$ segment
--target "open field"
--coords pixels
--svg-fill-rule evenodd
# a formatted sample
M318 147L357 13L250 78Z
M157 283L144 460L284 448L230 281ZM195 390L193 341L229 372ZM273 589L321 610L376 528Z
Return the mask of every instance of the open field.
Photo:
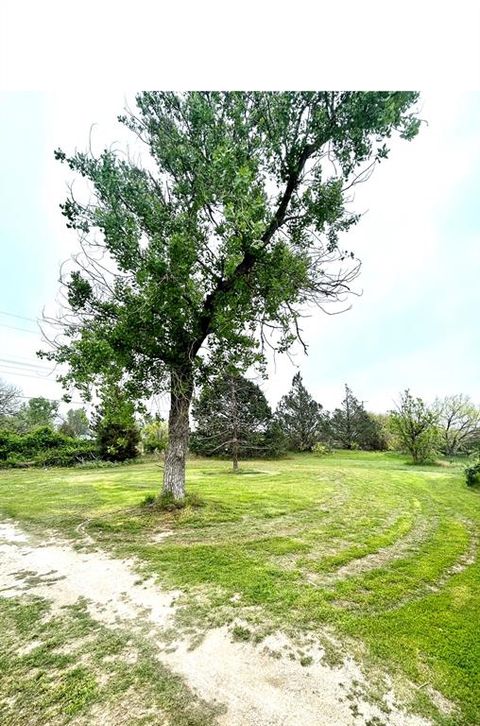
M111 628L111 623L94 618L83 600L50 612L48 581L40 587L38 571L16 572L21 590L7 583L1 605L3 649L0 719L5 724L119 722L118 703L126 723L211 724L222 718L222 704L209 699L173 653L179 637L209 648L209 634L225 628L241 653L258 652L269 642L272 661L281 657L299 665L306 680L321 676L319 668L337 668L350 656L360 664L367 683L345 697L352 723L406 723L381 697L391 684L407 711L425 716L427 724L480 724L480 566L477 553L480 527L480 491L466 489L459 464L412 468L398 455L339 452L321 459L309 454L282 460L243 463L240 475L230 474L228 462L191 460L188 470L188 489L196 497L184 511L157 513L140 504L146 495L155 493L162 474L154 463L101 469L0 471L2 519L18 526L43 547L69 540L71 552L87 558L102 550L122 560L135 557L136 578L148 588L153 575L163 591L175 590L175 618L164 631L165 649L173 651L169 662L158 659L148 633ZM381 708L368 719L357 709L356 696ZM34 559L32 543L22 552L26 562ZM312 723L299 716L283 723ZM134 666L127 664L132 648L136 652ZM51 592L61 589L53 574ZM280 634L286 639L283 646L274 647ZM21 547L14 537L7 547ZM136 695L125 702L125 692ZM25 704L19 712L17 698Z

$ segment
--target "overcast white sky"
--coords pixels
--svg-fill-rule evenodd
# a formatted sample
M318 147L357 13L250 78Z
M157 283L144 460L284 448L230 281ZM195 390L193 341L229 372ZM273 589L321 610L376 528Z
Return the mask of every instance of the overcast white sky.
M356 193L355 208L367 214L343 242L361 258L363 265L357 287L364 295L353 299L351 311L330 318L316 311L304 326L310 356L295 356L309 390L328 408L340 402L344 381L374 410L386 410L405 386L429 399L461 390L480 402L478 309L479 303L480 224L477 211L480 180L480 122L478 10L477 3L440 4L433 12L408 2L394 6L386 28L378 30L378 19L384 16L385 3L365 2L348 4L357 21L345 30L340 6L329 22L328 38L316 29L324 22L316 3L299 2L286 27L275 26L282 4L276 6L276 15L249 1L219 29L219 14L199 32L206 11L220 7L215 3L193 4L181 3L165 11L153 3L116 3L114 12L85 2L76 14L66 13L65 4L8 2L3 5L1 56L0 134L2 169L0 182L2 279L0 307L0 376L21 386L26 396L60 397L60 389L33 356L40 344L33 321L10 317L37 318L43 305L54 301L58 265L75 247L74 235L66 231L57 205L65 195L65 169L53 160L53 149L60 146L67 150L87 145L92 122L94 146L123 138L114 118L137 88L261 87L422 88L422 117L428 121L414 142L394 142L390 157ZM265 389L273 404L287 390L295 370L288 359L278 359ZM284 42L296 36L296 62L285 63ZM338 38L342 47L355 49L357 63L340 63ZM242 50L242 63L228 66L227 47ZM268 31L277 37L260 49ZM330 75L314 70L328 64ZM397 49L397 66L391 59Z

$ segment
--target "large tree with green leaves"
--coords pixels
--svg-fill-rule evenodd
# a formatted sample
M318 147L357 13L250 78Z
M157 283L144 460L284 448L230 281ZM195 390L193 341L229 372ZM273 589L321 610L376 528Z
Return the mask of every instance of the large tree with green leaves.
M373 164L387 157L386 140L396 131L405 139L413 139L420 125L413 109L418 94L411 92L194 92L190 93L144 92L136 96L136 110L118 119L138 137L145 154L133 158L111 147L96 157L91 151L68 156L59 149L55 155L91 185L87 199L72 194L62 207L68 226L80 232L82 250L77 259L78 266L65 281L69 311L63 315L64 331L50 357L70 367L62 382L77 386L85 395L98 376L117 378L134 395L142 399L170 387L169 439L164 468L164 493L183 499L189 411L195 381L210 367L233 357L243 367L262 360L264 344L285 351L300 335L299 318L304 308L347 295L359 265L339 247L339 237L359 220L346 206L353 184L366 178Z
M283 452L283 437L274 420L271 409L263 392L257 384L237 373L223 373L202 387L201 391L193 406L193 416L196 426L192 436L191 447L193 452L208 456L227 456L232 460L233 470L238 471L239 458L274 456Z
M287 440L289 449L296 451L311 451L317 442L323 437L323 427L322 406L314 400L303 384L301 374L297 373L293 378L290 392L281 398L276 411L276 418Z

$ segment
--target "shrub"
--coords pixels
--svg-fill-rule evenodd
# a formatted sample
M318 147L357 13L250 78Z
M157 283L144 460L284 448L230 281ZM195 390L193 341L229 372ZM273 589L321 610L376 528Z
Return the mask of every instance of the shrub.
M76 445L54 450L42 452L35 457L35 466L52 466L69 467L89 461L95 458L97 451L95 444L92 442L84 442Z
M314 445L313 449L313 453L318 456L324 456L329 454L332 453L332 449L330 445L324 442L318 442Z
M21 434L5 431L0 432L0 464L4 467L47 466L72 466L88 459L92 459L96 454L96 447L94 442L82 439L77 439L58 432L48 426L42 426L29 433Z
M107 421L97 428L97 442L101 457L109 461L120 462L136 458L138 454L137 448L140 438L138 430L134 426L128 427L122 423L110 422Z
M97 409L94 421L94 428L98 447L101 458L106 460L120 462L136 458L138 454L138 445L140 441L140 433L135 420L135 405L120 387L107 385L102 391L102 403Z
M468 486L473 486L478 483L480 483L480 458L474 462L470 463L466 468L465 466L465 472L466 482Z

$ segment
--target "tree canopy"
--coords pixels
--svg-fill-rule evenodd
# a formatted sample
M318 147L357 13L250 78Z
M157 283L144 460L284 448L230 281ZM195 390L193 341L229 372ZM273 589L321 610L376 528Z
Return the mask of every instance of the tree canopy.
M120 381L128 393L142 398L170 386L169 443L165 462L164 491L179 499L184 497L184 472L188 433L188 412L195 380L227 359L234 359L240 368L263 360L266 345L285 351L301 334L299 319L307 305L329 302L348 294L359 264L340 247L340 236L359 220L348 208L348 193L355 183L365 179L374 164L388 156L386 142L393 132L408 140L416 135L420 123L413 109L418 94L411 92L194 92L190 93L142 92L136 98L136 110L118 118L143 143L148 159L133 158L111 147L99 154L57 151L55 156L90 184L90 195L84 200L72 194L61 207L69 226L80 233L81 247L76 267L64 281L67 306L63 319L64 334L49 357L70 366L62 380L88 394L89 386L104 375Z
M27 432L39 427L54 427L55 421L58 414L58 402L50 400L40 396L31 398L19 408L14 417L14 427L21 432Z

